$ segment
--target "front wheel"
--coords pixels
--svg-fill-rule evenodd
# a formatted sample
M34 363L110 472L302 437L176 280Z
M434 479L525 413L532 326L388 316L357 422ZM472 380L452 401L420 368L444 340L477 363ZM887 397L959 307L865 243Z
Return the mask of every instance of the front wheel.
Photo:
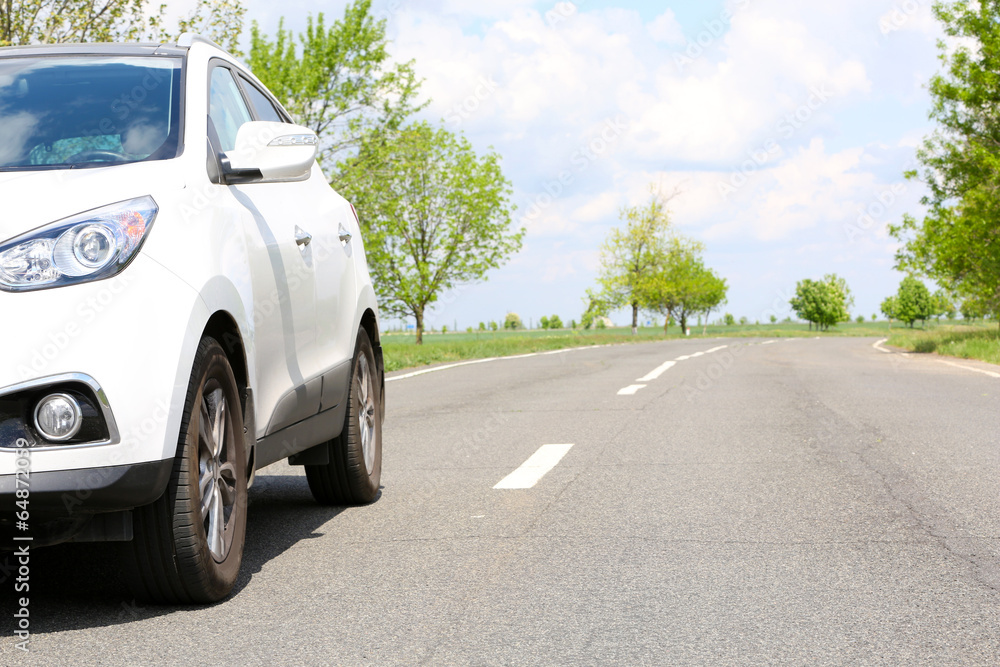
M345 420L341 434L326 444L329 449L329 464L305 465L308 484L316 501L325 505L361 504L375 501L379 491L382 455L381 388L372 345L363 327L358 334L352 369Z
M201 342L197 351L182 419L177 453L170 482L164 495L151 505L134 510L134 539L124 545L126 574L133 592L141 599L161 603L208 603L220 600L230 593L236 581L243 554L247 505L247 471L239 390L224 350L214 339L206 337Z

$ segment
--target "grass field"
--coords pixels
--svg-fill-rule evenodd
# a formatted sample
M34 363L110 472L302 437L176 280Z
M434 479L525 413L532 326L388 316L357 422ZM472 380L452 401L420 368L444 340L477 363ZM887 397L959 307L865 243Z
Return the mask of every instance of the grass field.
M932 352L961 358L981 360L1000 365L1000 333L995 323L977 325L943 325L930 328L926 330L894 328L888 344L917 352L928 353Z
M387 371L439 363L482 358L513 355L591 345L622 344L681 338L680 328L675 326L664 336L662 328L640 328L638 336L632 337L628 328L614 328L590 330L544 330L459 333L425 333L423 345L417 346L413 334L383 333L382 341ZM870 322L862 324L852 322L839 325L821 334L809 329L807 324L789 323L721 326L691 327L691 338L744 337L765 337L769 338L815 336L888 336L888 324L884 322Z

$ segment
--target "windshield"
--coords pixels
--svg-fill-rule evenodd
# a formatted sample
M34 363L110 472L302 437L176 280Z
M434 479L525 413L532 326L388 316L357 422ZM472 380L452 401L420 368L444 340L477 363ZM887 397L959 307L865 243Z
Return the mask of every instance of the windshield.
M89 57L22 57L0 58L0 171L92 167L177 157L180 149L180 97L181 59L160 57Z

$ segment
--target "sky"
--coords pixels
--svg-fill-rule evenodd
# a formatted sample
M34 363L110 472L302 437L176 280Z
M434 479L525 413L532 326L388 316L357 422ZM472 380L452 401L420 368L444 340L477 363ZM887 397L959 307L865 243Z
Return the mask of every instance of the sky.
M386 19L394 59L413 60L429 105L420 115L466 136L478 151L496 150L514 190L515 222L527 230L522 251L481 283L459 287L443 296L426 325L464 328L517 312L526 324L557 313L567 323L585 311L584 294L598 276L601 242L619 222L619 209L649 201L651 185L676 194L669 205L675 230L705 243L705 262L729 282L728 302L721 310L754 321L791 315L788 302L798 280L836 273L846 279L856 301L851 313L871 317L904 276L893 269L897 243L885 229L908 213L920 216L923 184L903 178L923 137L932 130L926 84L939 69L936 42L942 35L926 0L840 0L836 3L793 0L707 0L676 2L570 2L422 0L375 0L372 12ZM311 11L340 17L346 2L248 1L247 18L272 35L283 15L287 26L298 31ZM611 319L625 325L631 315L619 310Z

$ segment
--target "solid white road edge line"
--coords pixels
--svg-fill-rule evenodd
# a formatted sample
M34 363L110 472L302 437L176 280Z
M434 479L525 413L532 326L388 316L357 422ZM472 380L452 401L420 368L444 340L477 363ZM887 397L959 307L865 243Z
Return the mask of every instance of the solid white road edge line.
M676 365L677 361L668 361L655 369L643 377L636 380L636 382L642 383L654 381L658 378L667 370Z
M1000 373L963 365L944 360L938 359L937 362L958 368L983 374L995 378L1000 378Z
M706 351L705 354L711 354L721 350L725 349L729 346L727 345L721 345L723 346L716 347Z
M494 486L493 489L526 489L531 488L546 474L553 469L573 446L573 444L548 444L542 446L517 469Z
M566 348L552 351L529 353L519 355L499 357L494 357L464 361L419 370L402 375L384 378L386 382L401 380L426 374L469 365L495 361L529 358L530 357L566 353L575 351L592 349L611 346L609 345L596 345L594 346L584 346L572 348Z
M640 384L636 385L631 385L622 389L617 392L618 395L633 395L646 386L645 384Z
M882 344L888 341L888 338L884 338L877 341L873 344L873 348L883 353L891 354L891 351L882 347Z

